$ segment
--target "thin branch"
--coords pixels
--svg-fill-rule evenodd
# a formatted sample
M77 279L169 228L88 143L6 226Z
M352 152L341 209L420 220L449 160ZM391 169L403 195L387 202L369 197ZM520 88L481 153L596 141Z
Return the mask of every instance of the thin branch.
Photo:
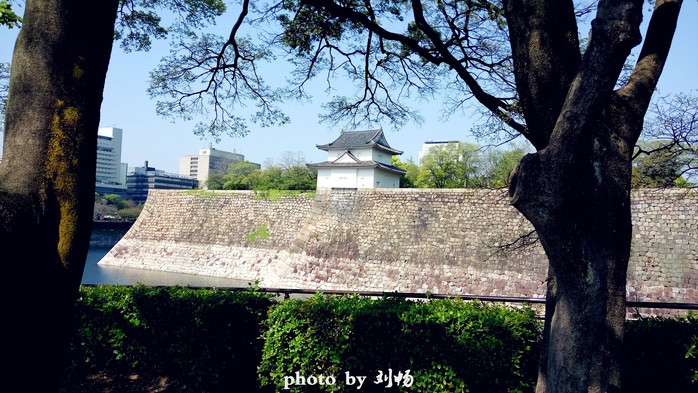
M455 58L441 40L439 35L427 22L425 18L421 2L418 0L412 0L412 4L413 12L416 24L429 38L439 52L446 63L456 71L470 89L474 97L488 109L508 125L517 131L525 135L527 131L525 126L517 122L507 114L500 110L509 106L495 97L485 92L475 79L460 61Z
M412 1L415 19L418 25L430 38L435 48L424 48L419 42L404 35L388 31L365 14L344 6L339 5L333 1L303 0L302 3L321 10L326 10L331 14L351 21L365 27L371 32L387 40L394 41L403 45L435 66L445 64L457 71L459 75L473 93L474 97L500 119L518 132L526 134L527 130L524 125L515 121L513 117L502 109L508 108L508 104L485 92L476 80L462 63L451 54L446 46L438 39L438 34L426 22L419 1Z

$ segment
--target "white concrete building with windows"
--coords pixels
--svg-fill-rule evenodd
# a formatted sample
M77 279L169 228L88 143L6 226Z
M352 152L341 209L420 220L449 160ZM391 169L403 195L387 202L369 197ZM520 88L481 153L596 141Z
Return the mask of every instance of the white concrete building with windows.
M97 151L96 172L96 191L101 194L112 193L126 196L126 177L128 165L121 162L123 130L119 128L109 127L98 129Z
M187 176L183 176L166 172L149 166L146 160L144 166L130 168L127 177L128 199L132 200L137 203L145 202L151 189L183 189L188 190L195 189L198 185L198 181Z
M229 152L212 148L200 149L198 155L186 155L180 157L180 165L179 174L183 176L187 176L198 180L201 185L204 185L210 174L225 174L229 165L234 162L244 161L244 155L233 152Z
M401 175L405 175L405 171L392 165L392 156L402 154L402 151L390 147L381 128L376 130L352 131L342 131L341 135L334 141L325 145L317 145L318 149L328 151L328 158L325 162L309 164L307 166L318 170L317 188L353 189L364 188L399 188Z

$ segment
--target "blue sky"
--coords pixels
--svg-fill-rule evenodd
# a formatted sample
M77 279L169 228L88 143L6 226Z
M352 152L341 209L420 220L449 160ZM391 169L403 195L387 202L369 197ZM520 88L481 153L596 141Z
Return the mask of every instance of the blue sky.
M156 42L149 53L125 53L116 45L113 52L106 83L101 119L101 127L118 127L124 130L122 161L132 166L141 166L147 159L151 167L177 173L180 155L196 154L200 148L212 147L244 154L247 160L263 164L266 160L279 158L284 151L302 152L309 162L325 161L326 153L317 149L315 145L329 143L338 136L342 127L319 123L318 115L322 110L320 105L328 100L322 90L315 92L313 103L284 105L291 120L290 124L279 127L262 128L250 123L251 132L245 137L225 137L218 143L212 140L203 140L191 133L196 122L172 122L157 116L155 112L155 100L151 100L146 93L149 73L168 51L168 42ZM685 0L667 65L660 81L659 91L662 95L698 89L698 0ZM448 120L442 119L438 102L417 104L424 119L422 124L409 124L398 130L390 124L381 124L391 145L405 152L400 159L416 158L423 142L429 139L445 139L478 142L469 135L470 128L478 119L478 115L453 117ZM17 29L0 28L0 62L10 62ZM235 16L236 8L234 4L218 23L222 27Z

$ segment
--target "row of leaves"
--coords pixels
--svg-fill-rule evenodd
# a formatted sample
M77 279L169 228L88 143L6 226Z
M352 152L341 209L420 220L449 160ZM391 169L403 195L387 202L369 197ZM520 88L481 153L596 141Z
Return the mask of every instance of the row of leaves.
M532 309L514 309L458 300L436 300L420 302L389 298L380 300L356 297L317 296L306 300L291 300L279 304L270 315L266 332L262 362L259 368L262 383L275 385L279 391L286 387L284 376L294 376L296 372L302 376L332 375L337 377L336 385L294 386L289 390L298 392L347 391L357 388L345 385L345 373L368 377L361 391L458 392L462 391L491 392L529 391L535 380L539 324ZM395 374L409 370L414 378L413 386L388 387L388 383L375 383L380 372L387 373L390 368Z
M257 386L256 369L261 357L260 331L266 318L269 307L274 303L271 296L249 291L237 292L176 287L151 288L143 286L128 287L120 286L102 286L98 287L82 287L76 306L76 330L71 345L69 378L76 379L91 373L106 370L117 373L139 373L166 376L178 383L203 392L231 391L231 386L238 386L242 391L255 392Z
M178 287L162 288L103 286L82 288L76 310L77 329L71 345L71 366L69 372L72 378L102 370L158 374L201 392L243 391L248 392L314 392L355 391L358 385L346 386L345 373L367 377L361 392L529 392L535 384L541 323L530 308L511 308L455 299L420 302L394 298L374 299L358 297L316 295L308 299L277 302L272 296L254 291L197 290ZM690 381L698 365L689 348L698 341L698 317L690 315L685 318L666 319L656 318L628 322L625 344L624 386L635 392L653 391L671 381L682 392L697 386ZM409 370L414 382L410 387L374 383L380 373L388 374L390 368L395 374ZM288 376L332 376L337 383L292 385Z

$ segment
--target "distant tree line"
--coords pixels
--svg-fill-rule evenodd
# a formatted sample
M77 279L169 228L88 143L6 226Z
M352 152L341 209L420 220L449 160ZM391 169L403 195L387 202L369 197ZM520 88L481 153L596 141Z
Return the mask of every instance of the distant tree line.
M695 153L689 154L666 140L652 140L646 141L640 140L636 149L633 163L631 183L633 188L656 188L679 187L693 187L694 185L686 177L694 181L690 176L693 169L692 165L695 158Z
M317 182L317 171L305 166L306 162L302 153L285 152L278 161L268 160L265 164L265 169L260 169L254 164L246 162L235 162L229 165L225 174L211 174L206 183L208 189L215 190L315 190Z
M406 162L400 161L398 157L393 157L393 165L407 171L401 179L401 188L502 188L508 186L509 176L522 157L527 154L527 149L521 146L510 149L492 148L484 148L475 144L458 142L433 146L421 159L419 165L409 158ZM696 168L696 152L683 147L669 139L639 140L636 150L632 170L632 187L641 188L694 187L695 180L691 175Z
M507 188L510 175L521 158L529 152L525 146L518 146L508 149L491 147L485 148L473 143L455 142L433 146L416 164L411 157L404 162L397 157L393 157L392 164L408 172L400 179L400 188ZM260 169L254 164L246 162L236 162L229 165L225 174L211 174L206 184L210 190L315 190L317 182L317 171L305 166L306 162L302 153L285 152L278 161L268 160L265 164L265 169ZM642 140L638 143L632 170L632 185L636 188L694 187L693 183L686 179L691 170L695 154L691 155L664 140Z
M527 148L519 146L508 150L497 148L484 148L475 144L460 142L450 142L450 143L433 146L421 159L419 163L415 163L411 158L402 163L397 157L393 157L393 165L407 171L401 180L401 188L501 188L508 185L508 178L518 162L527 152Z
M94 219L102 220L103 219L120 219L130 221L134 221L142 211L143 205L142 203L138 204L132 200L125 200L116 194L105 194L101 195L95 192L94 210Z
M661 97L655 100L649 110L649 114L645 121L642 137L636 144L633 159L632 187L694 187L698 179L696 172L698 168L698 114L698 92L694 91Z

